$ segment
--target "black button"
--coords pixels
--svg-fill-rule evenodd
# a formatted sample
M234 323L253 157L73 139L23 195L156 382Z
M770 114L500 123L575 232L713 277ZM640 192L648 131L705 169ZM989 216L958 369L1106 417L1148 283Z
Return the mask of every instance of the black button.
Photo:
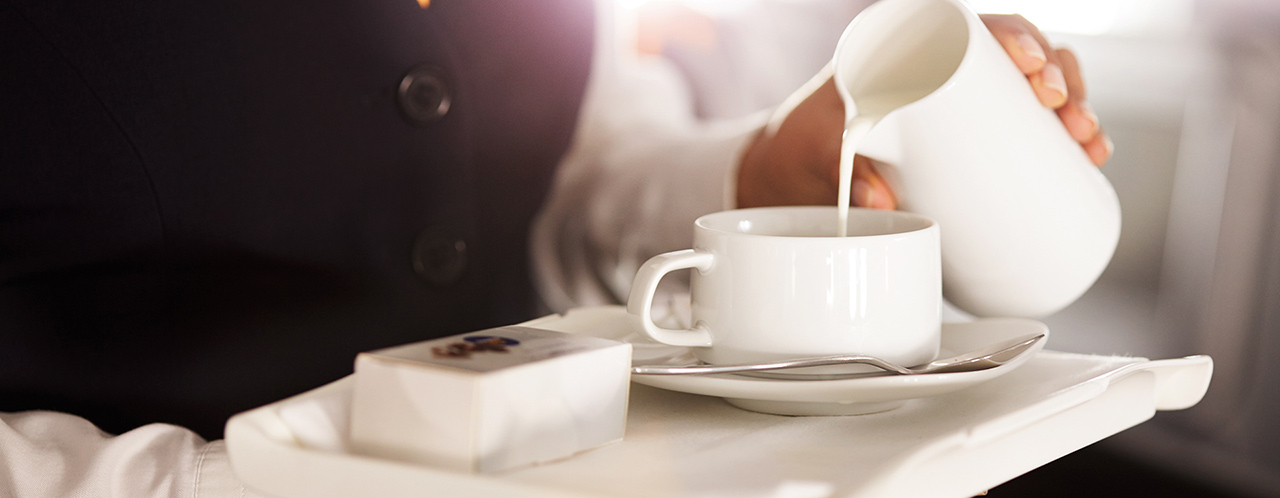
M452 101L451 91L439 69L432 66L423 65L414 67L402 79L397 90L397 99L403 115L409 122L420 126L430 124L443 118L449 111Z
M445 287L456 283L461 279L467 264L467 246L464 240L443 230L429 229L418 234L411 251L411 258L414 271L426 282L435 286Z

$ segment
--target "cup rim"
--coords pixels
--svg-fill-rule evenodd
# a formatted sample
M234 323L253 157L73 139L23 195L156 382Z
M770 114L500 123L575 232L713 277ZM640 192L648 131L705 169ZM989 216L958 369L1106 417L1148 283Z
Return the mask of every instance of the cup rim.
M873 209L857 207L849 207L850 214L859 213L923 222L923 226L914 229L882 234L837 236L775 235L726 230L709 226L710 221L718 218L731 217L742 212L759 211L829 211L832 217L836 217L839 208L835 206L770 206L764 207L743 208L721 211L704 215L696 219L694 224L697 229L728 236L735 236L776 239L840 240L864 240L889 237L897 237L937 229L938 223L931 218L919 214L906 211Z

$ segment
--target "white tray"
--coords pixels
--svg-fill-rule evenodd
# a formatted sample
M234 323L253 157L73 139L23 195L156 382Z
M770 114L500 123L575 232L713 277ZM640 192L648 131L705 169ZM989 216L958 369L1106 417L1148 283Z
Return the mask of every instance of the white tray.
M1095 356L1043 351L1015 371L975 387L945 395L914 400L896 410L872 415L829 417L791 417L754 413L735 408L718 398L668 391L633 383L625 440L554 463L497 474L468 474L348 454L343 451L350 378L234 416L226 426L226 441L233 468L246 485L285 498L448 496L555 497L766 497L813 498L830 496L969 497L1152 417L1156 410L1186 409L1202 399L1211 378L1212 361L1206 356L1154 361L1142 358ZM620 308L586 309L529 322L539 327L578 333L619 326Z

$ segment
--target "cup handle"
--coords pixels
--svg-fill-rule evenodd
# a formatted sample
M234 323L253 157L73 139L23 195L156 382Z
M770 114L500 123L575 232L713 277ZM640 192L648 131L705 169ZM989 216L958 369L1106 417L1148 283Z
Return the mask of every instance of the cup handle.
M692 328L684 330L668 329L657 326L653 321L651 315L653 299L660 281L667 273L682 269L695 269L705 273L711 269L713 262L713 255L708 252L687 249L662 254L652 257L641 266L632 284L628 300L627 309L630 314L638 316L641 320L645 333L654 340L668 345L686 347L704 347L711 346L712 342L710 331L702 325L696 325Z

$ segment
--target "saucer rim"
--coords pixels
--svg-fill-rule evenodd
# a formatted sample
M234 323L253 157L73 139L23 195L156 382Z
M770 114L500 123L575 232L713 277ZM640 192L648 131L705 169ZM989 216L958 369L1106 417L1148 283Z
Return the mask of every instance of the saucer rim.
M632 382L661 389L715 397L784 402L825 403L873 403L921 398L945 394L977 385L1007 374L1027 361L1042 349L1049 338L1049 328L1043 323L1035 320L1016 318L984 318L970 322L942 323L942 349L946 350L949 343L962 342L965 334L993 333L1000 327L1013 330L1001 336L999 340L1035 333L1044 333L1047 337L1002 366L976 371L943 373L912 376L884 376L838 379L768 379L729 374L670 376L648 375L632 375ZM672 351L688 349L672 346Z

